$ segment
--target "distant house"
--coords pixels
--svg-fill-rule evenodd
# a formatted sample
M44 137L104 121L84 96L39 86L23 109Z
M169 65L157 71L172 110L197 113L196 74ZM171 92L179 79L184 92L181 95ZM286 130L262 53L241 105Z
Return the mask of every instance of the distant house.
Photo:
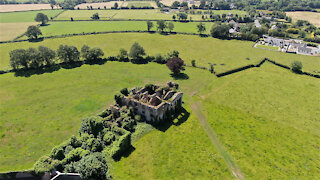
M288 46L289 44L289 42L283 39L271 37L269 36L262 36L264 37L264 41L267 45L281 47Z
M257 28L260 28L261 26L261 25L258 19L256 19L255 18L254 23Z
M238 23L233 20L232 20L227 23L230 24L231 24L234 30L237 32L239 31L239 23Z
M275 25L272 25L271 29L273 30L277 30L279 28Z

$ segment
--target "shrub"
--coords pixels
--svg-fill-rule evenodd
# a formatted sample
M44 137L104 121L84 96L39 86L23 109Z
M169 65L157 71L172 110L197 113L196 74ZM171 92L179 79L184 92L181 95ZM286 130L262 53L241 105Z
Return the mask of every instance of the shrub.
M293 61L295 62L291 63L291 68L293 72L297 73L301 73L302 72L302 68L303 66L301 62L299 61Z
M70 145L74 148L80 147L81 146L81 142L77 137L73 135L70 139Z
M51 156L53 159L62 160L65 158L64 151L65 150L61 147L54 147L51 152Z
M196 61L194 60L192 60L191 63L193 67L196 67Z
M79 163L76 168L76 170L80 175L82 179L96 179L103 180L108 178L108 168L107 163L103 154L101 153L93 153L83 158Z
M96 13L92 15L91 19L97 20L100 19L99 15L100 14Z
M128 54L127 50L126 50L122 48L121 47L119 55L118 54L118 58L121 60L125 60L128 59Z
M84 134L85 133L94 135L95 137L100 133L102 132L103 128L102 118L98 116L91 116L93 117L86 118L82 120L82 123L79 132L80 134Z
M161 64L165 64L166 63L166 59L160 54L157 54L155 57L154 63L155 62Z
M36 174L41 174L45 172L49 172L53 170L53 169L61 164L61 162L57 160L54 160L47 156L43 156L34 164L33 168Z
M214 66L215 65L211 64L210 65L209 71L212 73L214 73Z
M103 140L105 144L106 145L110 145L115 139L115 134L113 132L109 131L107 132L106 132L103 138Z
M122 92L120 93L126 96L128 96L129 92L127 88L123 88L120 92Z
M87 140L86 143L86 148L84 149L90 150L92 152L98 152L102 151L103 147L103 145L101 141L99 139L95 138L91 138Z
M78 161L80 160L91 152L87 151L89 150L85 150L81 148L77 148L75 149L74 149L67 154L65 158L66 159L63 159L62 163L65 164L70 164L68 163Z
M128 149L131 145L131 133L127 132L127 133L120 137L118 141L114 142L112 147L110 151L110 155L115 159L117 159L121 157Z
M64 153L66 155L71 151L74 149L71 145L70 145L66 147Z

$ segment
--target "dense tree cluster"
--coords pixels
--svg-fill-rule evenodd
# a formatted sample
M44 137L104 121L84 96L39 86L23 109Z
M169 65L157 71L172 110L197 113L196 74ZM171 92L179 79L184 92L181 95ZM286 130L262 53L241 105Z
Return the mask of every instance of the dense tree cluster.
M56 52L48 47L43 46L39 46L38 49L33 48L12 50L9 54L10 56L10 64L13 69L18 69L22 68L27 69L31 68L36 69L45 66L50 66L59 63L72 63L78 61L80 57L80 53L78 49L74 46L64 45L60 45ZM91 48L85 45L84 45L81 50L82 57L85 62L89 62L93 61L100 60L104 55L103 51L99 48ZM58 56L59 60L55 58Z

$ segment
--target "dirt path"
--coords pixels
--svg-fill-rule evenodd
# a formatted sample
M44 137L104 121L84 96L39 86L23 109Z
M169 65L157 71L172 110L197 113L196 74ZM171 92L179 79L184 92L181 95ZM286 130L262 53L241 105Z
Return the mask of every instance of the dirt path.
M206 118L201 112L200 110L201 108L201 104L198 102L193 102L191 105L192 110L198 118L199 121L201 125L207 134L213 144L217 149L220 154L221 154L232 173L236 178L241 180L245 179L245 178L238 166L235 163L233 159L228 153L223 146L219 140L218 137L214 131L211 127Z

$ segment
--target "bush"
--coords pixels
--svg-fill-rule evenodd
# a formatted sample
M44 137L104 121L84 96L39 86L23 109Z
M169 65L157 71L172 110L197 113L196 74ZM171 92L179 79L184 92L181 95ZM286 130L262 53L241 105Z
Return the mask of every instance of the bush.
M62 160L65 158L64 151L65 150L61 147L54 147L51 152L51 156L53 159Z
M146 54L144 48L141 46L136 42L131 46L131 47L130 51L129 56L134 59L141 59L143 55L144 56Z
M104 56L104 52L100 49L102 48L90 48L89 46L85 45L81 48L82 58L83 56L84 60L89 61L95 61L99 59L101 59L102 56Z
M102 132L103 128L102 118L98 116L91 116L93 117L86 118L82 120L82 123L79 131L80 135L86 133L90 135L91 134L95 136L95 137L100 133Z
M66 147L64 153L66 155L71 151L74 149L71 145L70 145Z
M166 62L166 58L161 55L162 54L157 54L155 57L154 63L155 62L161 64L165 64Z
M291 68L293 72L297 73L301 73L302 72L302 68L303 66L301 62L299 61L293 61L295 62L291 63Z
M45 172L49 172L51 171L61 164L61 162L57 160L54 160L47 156L44 156L42 157L35 163L33 168L36 174L41 174Z
M194 60L192 60L191 63L193 67L196 67L196 61Z
M102 141L96 138L91 138L87 140L85 144L86 144L86 145L85 149L88 150L90 150L92 152L99 152L103 150L103 143L101 142Z
M100 14L96 13L92 15L91 19L97 20L100 19L99 15Z
M175 74L181 73L179 72L182 70L184 70L184 62L181 58L177 57L173 57L175 58L170 59L166 64L169 69Z
M82 179L96 179L103 180L108 178L108 168L107 163L103 154L101 153L93 153L83 158L79 163L76 168L76 170L80 175Z
M115 159L117 159L121 157L128 149L131 145L131 134L132 133L128 132L127 133L121 136L118 141L114 142L112 147L110 151L110 155Z
M90 153L90 151L89 150L85 150L81 148L76 148L71 151L66 155L65 159L63 159L62 163L64 164L68 164L72 162L75 162L80 160L84 157Z
M120 93L126 96L128 96L129 92L127 88L123 88L120 92L122 92Z
M110 145L115 139L115 134L113 132L109 131L106 133L105 134L103 138L103 142L104 140L105 145Z

